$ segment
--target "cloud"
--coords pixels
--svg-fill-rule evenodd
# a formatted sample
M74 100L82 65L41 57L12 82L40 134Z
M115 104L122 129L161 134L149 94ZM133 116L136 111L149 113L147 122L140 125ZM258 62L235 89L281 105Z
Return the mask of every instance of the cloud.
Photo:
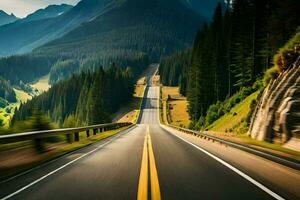
M29 14L41 8L44 8L52 4L60 4L65 3L73 5L77 4L80 0L0 0L0 10L3 10L8 13L12 13L19 17L24 17Z

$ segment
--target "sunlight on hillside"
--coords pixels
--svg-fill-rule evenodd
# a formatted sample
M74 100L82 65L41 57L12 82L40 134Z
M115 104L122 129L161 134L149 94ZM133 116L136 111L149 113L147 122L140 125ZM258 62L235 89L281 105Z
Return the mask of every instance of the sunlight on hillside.
M33 88L33 89L38 91L38 93L41 93L47 91L51 86L49 84L49 73L48 75L41 77L36 83L32 84L29 85Z
M242 128L242 123L243 121L247 116L250 111L250 105L252 101L252 100L256 99L259 93L260 92L255 92L249 96L243 101L232 108L230 112L226 114L219 119L214 122L214 123L207 128L210 130L215 131L226 132L230 132L234 130L235 129Z

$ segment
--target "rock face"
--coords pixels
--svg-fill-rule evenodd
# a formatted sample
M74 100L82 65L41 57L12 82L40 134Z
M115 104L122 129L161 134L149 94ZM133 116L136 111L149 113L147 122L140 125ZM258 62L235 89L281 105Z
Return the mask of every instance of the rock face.
M290 140L291 138L300 136L300 63L298 59L293 65L290 69L280 74L278 78L271 82L262 94L259 101L253 116L249 131L250 136L255 139L262 140L272 142L277 142L283 144Z

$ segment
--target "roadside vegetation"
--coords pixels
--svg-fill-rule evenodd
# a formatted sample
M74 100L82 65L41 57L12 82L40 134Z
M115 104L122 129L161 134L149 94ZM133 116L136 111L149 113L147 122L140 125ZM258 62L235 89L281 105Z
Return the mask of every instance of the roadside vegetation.
M299 8L299 2L291 0L283 2L279 0L270 2L266 1L258 2L243 2L238 0L232 2L232 6L225 8L220 5L216 8L212 21L200 28L194 40L194 43L192 48L161 59L159 72L160 72L162 84L166 86L179 86L181 94L185 95L189 103L188 107L191 123L189 127L198 130L205 129L222 116L228 114L232 108L241 102L250 95L256 92L260 92L267 83L290 65L293 55L293 43L295 44L299 35L290 40L295 35L298 26L300 26L298 13L295 8ZM274 59L275 67L267 71L272 65L273 56L278 52ZM250 110L251 111L255 105L255 100L253 99ZM246 118L247 124L251 114ZM277 50L284 46L279 52ZM264 81L262 80L265 75Z
M173 125L174 125L187 128L188 127L190 123L188 111L188 106L186 97L182 96L179 92L179 88L177 87L168 87L162 86L161 90L162 94L162 106L164 115L163 116L164 122L167 122Z

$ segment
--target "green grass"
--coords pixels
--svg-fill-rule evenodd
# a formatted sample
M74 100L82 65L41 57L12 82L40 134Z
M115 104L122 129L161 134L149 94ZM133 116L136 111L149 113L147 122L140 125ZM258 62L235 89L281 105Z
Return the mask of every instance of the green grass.
M15 103L11 103L5 108L0 108L0 119L2 119L4 124L4 128L8 128L9 126L10 121L13 116L14 112L13 113L14 109L19 107L21 102L25 102L31 99L32 97L33 96L41 93L48 90L50 87L49 83L48 85L49 75L42 77L35 83L31 85L30 86L34 89L38 90L38 92L34 92L33 94L29 94L21 90L17 89L14 88L15 94L16 94L17 102ZM11 113L7 113L5 109L7 108L9 108L13 111Z
M252 101L256 99L259 93L260 92L255 92L249 96L240 103L233 107L230 112L221 117L208 127L208 130L215 131L225 132L236 129L241 126L243 121L247 116L250 111L250 105Z
M32 84L29 85L33 88L33 89L38 91L39 95L40 94L46 91L50 88L49 81L50 74L49 76L49 74L47 75L42 77L36 82Z
M221 117L208 127L208 130L213 134L217 136L225 139L234 141L239 143L243 143L257 148L261 148L267 151L282 155L299 160L300 158L300 152L285 148L282 145L261 141L256 140L250 137L246 134L247 128L243 122L247 116L250 110L250 106L251 102L257 98L259 92L255 92L249 96L243 101L232 108L230 112Z

